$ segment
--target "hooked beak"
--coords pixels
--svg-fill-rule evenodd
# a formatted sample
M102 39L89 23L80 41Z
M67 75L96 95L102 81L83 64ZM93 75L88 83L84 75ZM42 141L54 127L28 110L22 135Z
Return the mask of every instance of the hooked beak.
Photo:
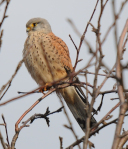
M26 28L26 32L28 32L32 29L29 27L28 27Z
M26 32L28 32L33 29L34 25L32 24L26 28Z

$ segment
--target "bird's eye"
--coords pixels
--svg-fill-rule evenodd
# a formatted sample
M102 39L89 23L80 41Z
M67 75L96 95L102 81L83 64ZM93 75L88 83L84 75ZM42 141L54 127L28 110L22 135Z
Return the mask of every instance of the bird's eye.
M33 23L34 28L37 24L38 23Z

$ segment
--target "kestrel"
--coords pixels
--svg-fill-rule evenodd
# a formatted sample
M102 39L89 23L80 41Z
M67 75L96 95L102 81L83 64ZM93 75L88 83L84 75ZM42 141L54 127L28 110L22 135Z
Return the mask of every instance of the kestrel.
M40 18L33 18L28 21L26 25L26 31L28 32L28 36L26 40L24 45L23 56L24 62L29 72L38 85L41 86L57 81L68 76L68 74L72 72L73 70L68 48L64 41L58 37L54 35L51 29L51 27L47 20ZM74 86L70 86L65 88L59 90L59 91L66 102L70 110L83 131L85 131L86 127L86 119L87 115L85 109L86 105L83 101L81 94L76 90ZM96 121L92 115L90 126L92 126L91 127L95 125Z

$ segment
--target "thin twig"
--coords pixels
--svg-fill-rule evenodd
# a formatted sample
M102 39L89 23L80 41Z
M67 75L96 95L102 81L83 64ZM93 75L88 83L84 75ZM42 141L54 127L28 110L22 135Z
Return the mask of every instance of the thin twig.
M119 107L120 103L121 102L118 103L105 115L95 126L90 129L92 129L100 125L108 116L109 115L118 107Z
M102 53L101 41L100 36L100 26L101 18L103 14L104 9L108 0L106 0L105 6L104 4L103 6L103 1L101 0L101 8L99 17L97 26L97 30L96 28L95 30L93 26L93 30L94 30L96 34L96 38L98 43L96 45L96 49L98 49L100 54L99 61L96 53L96 56L95 54L96 59L95 68L95 74L93 86L94 86L92 96L93 94L91 102L90 107L88 107L87 117L86 124L86 130L85 134L86 133L83 146L84 149L87 149L87 144L90 132L90 124L91 114L95 100L98 94L96 93L98 92L97 87L97 79L100 68L102 64L102 58L104 57ZM98 63L98 67L97 65Z
M100 131L98 130L100 130L107 126L111 124L116 123L116 121L119 119L117 118L111 121L112 122L107 123L100 127L99 127L93 131L91 133L90 131L89 137L90 137L96 133ZM95 125L97 126L103 122L108 116L109 114L110 116L110 113L114 111L119 105L121 103L116 104L104 117L98 122L99 123ZM74 146L72 147L76 146L76 145L81 143L81 141L82 143L85 137L84 135L83 137L79 139L72 144L67 148L65 149L70 149L70 146ZM124 115L127 116L128 116L128 114ZM94 127L95 127L95 126L94 125ZM93 129L93 128L92 127L92 129Z
M0 3L1 6L5 0L2 0Z
M66 148L67 149L74 149L72 148L84 141L84 137L80 138L82 139L79 139ZM91 147L95 148L94 144L88 140L88 144L92 144L91 145L90 149Z
M10 2L10 0L6 0L6 4L4 12L3 17L0 23L0 28L1 28L4 21L7 16L6 15L6 11L7 13L8 6Z
M7 88L3 94L0 98L0 101L2 99L5 94L8 90L11 85L12 80L13 80L21 66L22 66L23 60L23 58L18 64L14 73L9 81L4 85L2 87L0 91L0 96L6 87L7 87ZM7 86L8 84L8 88Z
M45 113L43 114L35 114L33 115L25 121L23 123L18 130L19 131L16 131L15 135L13 137L11 144L11 149L14 149L15 148L15 144L19 135L20 131L25 127L28 127L30 125L27 125L28 122L33 123L34 120L39 118L43 118L47 121L46 122L48 125L49 127L49 122L50 122L48 117L46 116L48 116L55 113L61 112L63 107L59 108L58 110L51 112L50 113L49 108L47 108Z
M3 29L0 34L0 51L1 49L2 41L3 33Z
M113 90L103 91L98 93L103 95L104 94L113 93L117 93L119 91L117 90L111 89ZM124 89L124 92L128 92L128 89Z
M8 134L7 128L7 124L5 120L4 115L2 113L2 118L4 123L6 135L6 138L8 145L9 148L10 146Z
M70 34L69 35L69 36L71 40L74 45L74 46L76 49L77 51L77 47Z
M67 19L68 23L69 22L73 29L76 34L81 38L81 34L78 30L75 25L71 19ZM92 49L91 44L87 41L88 40L84 38L84 42L88 47L90 53L94 53Z
M62 101L61 97L59 93L57 93L58 96L62 105L62 107L64 107L64 112L66 116L69 123L70 127L66 125L64 126L67 128L71 130L77 142L78 138L74 130L71 122L66 110L64 106L63 100ZM80 145L78 143L78 148L81 149Z
M3 149L7 149L6 144L4 141L3 137L0 131L0 141L3 148Z
M77 54L75 64L73 68L73 71L75 71L78 61L79 54L83 41L88 28L89 24L91 21L96 10L96 8L98 4L99 0L97 0L97 1L92 14L90 18L88 23L87 24L84 32L82 36L81 37L79 47L77 51Z
M60 143L60 149L63 149L63 138L61 137L59 137Z
M50 94L56 90L55 88L54 88L50 90L44 95L40 98L27 110L26 110L23 114L18 120L15 125L15 131L17 132L22 129L22 125L19 129L18 126L18 125L21 121L26 115L28 113L40 102L43 100L41 99L43 99Z
M86 70L87 71L83 71L80 73L88 74L90 74L95 75L95 73L91 72L90 72ZM97 75L102 76L107 76L107 74L97 74ZM115 78L116 77L112 75L108 76L111 78ZM82 74L80 74L80 75L81 75Z
M112 24L108 29L101 43L102 44L103 44L111 30L115 25L116 21L115 23L115 20L119 19L119 17L126 3L127 1L128 3L128 0L124 0L126 1L122 2L119 12L117 13L114 21Z

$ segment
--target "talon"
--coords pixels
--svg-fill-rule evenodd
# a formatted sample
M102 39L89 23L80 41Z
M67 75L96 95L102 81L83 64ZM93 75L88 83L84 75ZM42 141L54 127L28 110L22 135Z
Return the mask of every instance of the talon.
M44 91L46 91L50 89L52 85L51 83L46 83L44 87L44 89L41 89L38 91L44 94Z
M40 89L37 91L44 94L44 90L42 89Z
M39 92L45 95L44 91L45 90L41 89L37 92Z
M44 91L47 91L49 87L49 84L51 83L46 83L44 89Z

